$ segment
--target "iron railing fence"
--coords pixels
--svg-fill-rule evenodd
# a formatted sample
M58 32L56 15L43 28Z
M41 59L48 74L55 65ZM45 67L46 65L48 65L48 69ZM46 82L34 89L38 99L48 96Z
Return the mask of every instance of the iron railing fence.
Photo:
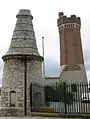
M67 114L85 114L90 113L90 89L89 91L90 84L86 83L88 82L74 83L68 84L64 82L60 82L62 83L58 83L51 85L43 85L39 84L31 83L30 88L30 101L31 111L34 112L46 112L50 113L52 112L65 114L69 113Z

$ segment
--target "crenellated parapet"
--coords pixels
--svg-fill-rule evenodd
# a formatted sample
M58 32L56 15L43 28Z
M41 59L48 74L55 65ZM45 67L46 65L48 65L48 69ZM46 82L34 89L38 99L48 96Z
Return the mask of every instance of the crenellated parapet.
M83 55L82 48L81 35L80 31L81 25L81 21L80 17L75 16L77 15L72 15L69 17L65 16L63 12L59 12L58 15L59 17L57 21L58 28L60 41L60 61L61 71L62 71L60 76L60 80L63 79L65 79L63 80L70 83L75 81L76 82L80 82L82 81L87 82L87 78L85 69Z
M57 21L58 26L60 30L67 29L78 28L79 30L81 26L81 22L80 17L76 17L76 15L72 15L69 17L65 16L63 12L59 12L58 16L59 14L59 19Z

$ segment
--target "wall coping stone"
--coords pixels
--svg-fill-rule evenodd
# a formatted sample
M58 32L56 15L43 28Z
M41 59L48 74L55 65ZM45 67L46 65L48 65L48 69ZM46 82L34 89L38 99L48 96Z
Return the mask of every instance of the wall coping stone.
M35 112L31 112L31 114L29 115L34 116L48 117L53 117L66 118L76 118L74 119L79 118L79 119L82 118L80 119L84 118L88 117L87 118L89 117L90 119L90 114L65 114L61 113L63 114L57 113L43 113Z

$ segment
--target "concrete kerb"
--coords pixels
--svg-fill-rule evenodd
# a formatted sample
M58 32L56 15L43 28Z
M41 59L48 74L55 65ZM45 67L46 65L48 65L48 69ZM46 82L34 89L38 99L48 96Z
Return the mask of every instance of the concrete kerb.
M80 118L82 119L83 118L90 118L90 114L67 114L53 113L43 113L35 112L31 112L30 116L34 116L47 117L51 117L64 118L76 118L74 119L78 118L76 119Z

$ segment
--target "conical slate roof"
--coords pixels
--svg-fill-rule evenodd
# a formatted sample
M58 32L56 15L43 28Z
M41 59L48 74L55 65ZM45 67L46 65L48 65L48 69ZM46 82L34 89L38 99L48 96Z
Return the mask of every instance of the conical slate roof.
M5 56L12 55L33 55L40 56L38 52L37 46L36 43L35 33L33 28L33 24L32 22L33 16L31 15L30 10L25 9L21 9L17 15L16 14L17 20L16 24L11 41L11 43L8 51Z

